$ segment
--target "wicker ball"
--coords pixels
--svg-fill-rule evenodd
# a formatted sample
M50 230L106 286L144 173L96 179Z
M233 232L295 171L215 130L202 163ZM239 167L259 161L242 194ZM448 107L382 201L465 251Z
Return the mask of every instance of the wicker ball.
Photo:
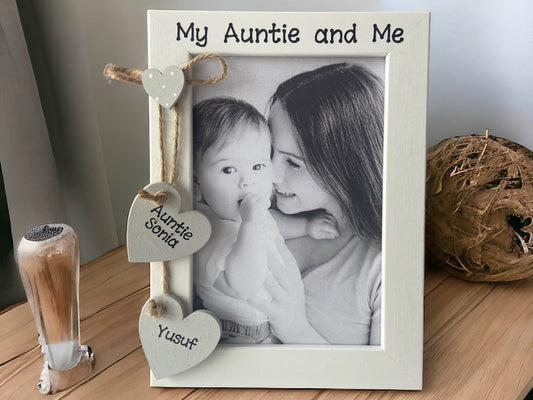
M533 277L533 153L524 147L510 141L487 134L455 137L447 139L428 150L427 163L426 208L426 250L429 261L462 279L472 281L511 281Z

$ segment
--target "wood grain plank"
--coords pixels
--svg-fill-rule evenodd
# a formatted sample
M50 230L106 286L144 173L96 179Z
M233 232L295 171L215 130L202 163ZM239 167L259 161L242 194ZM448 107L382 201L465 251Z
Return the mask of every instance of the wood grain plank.
M314 399L323 391L319 390L297 389L239 389L225 388L223 389L200 389L196 390L187 397L187 400L202 400L206 399L213 400L263 400L267 399L282 400L309 400Z
M387 392L380 398L397 400L418 399L432 399L436 400L447 399L467 400L476 399L497 399L522 400L523 390L533 375L533 312L533 280L508 284L497 284L491 292L476 307L471 309L467 317L461 319L447 330L446 335L441 335L426 351L424 357L424 390L420 392Z
M21 355L38 345L38 336L36 327L32 313L28 303L24 303L0 315L0 366L4 365L8 361Z
M95 368L94 375L98 374L116 363L132 352L140 347L140 343L137 332L138 319L140 310L149 297L149 289L144 289L110 306L81 322L81 343L90 345L95 353ZM35 387L43 362L40 356L29 360L29 355L39 354L39 349L35 349L23 356L8 362L2 369L0 376L4 377L0 382L1 393L10 393L19 398L26 399L41 398ZM51 399L60 398L71 390L48 397ZM5 367L6 373L3 372Z
M489 295L494 288L495 284L488 284L467 282L451 277L450 277L428 294L425 299L424 315L425 313L424 339L425 349L430 348L434 342L444 335L457 323L463 319Z
M315 400L362 400L375 399L377 398L382 394L379 392L368 390L324 390Z
M476 393L488 399L518 399L522 388L528 384L533 373L533 307L533 280L511 284L499 284L489 298L469 316L470 323L463 321L460 327L462 335L456 337L470 336L480 344L479 350L469 356L469 364L472 368L463 388L463 394L468 395L470 391L464 388L475 389ZM471 321L477 321L473 325Z
M426 267L424 283L424 296L428 295L428 294L451 276L448 273L442 270L435 267L428 266Z
M61 394L58 398L69 400L71 399L80 400L93 400L95 399L104 400L108 399L113 400L125 397L129 399L134 396L138 399L173 400L183 399L195 390L191 388L152 388L149 386L150 378L150 371L142 349L138 348L119 361L97 375L82 385L67 393Z
M125 246L116 249L110 252L99 259L83 266L80 271L80 317L83 319L101 310L135 292L149 286L149 263L129 263L127 260L127 254Z
M43 363L40 348L36 346L31 350L26 352L19 357L3 365L0 369L0 393L4 393L6 384L17 374L23 374L27 376L27 380L26 384L28 384L28 377L33 377L31 383L34 387L37 383Z

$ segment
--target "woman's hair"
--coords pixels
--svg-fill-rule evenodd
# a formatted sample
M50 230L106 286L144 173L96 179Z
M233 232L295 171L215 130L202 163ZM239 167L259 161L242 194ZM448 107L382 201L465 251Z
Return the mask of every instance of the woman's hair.
M193 146L195 154L202 155L209 149L215 145L222 145L225 141L229 139L233 129L240 124L251 124L259 129L264 128L267 132L267 124L263 115L255 108L250 104L244 101L228 97L215 97L200 102L193 107Z
M379 78L361 66L341 63L326 66L296 75L280 85L270 100L271 107L276 103L280 104L289 117L296 135L296 140L303 154L307 167L317 183L338 200L353 230L358 234L376 243L381 243L382 221L382 193L383 121L384 106L382 82Z

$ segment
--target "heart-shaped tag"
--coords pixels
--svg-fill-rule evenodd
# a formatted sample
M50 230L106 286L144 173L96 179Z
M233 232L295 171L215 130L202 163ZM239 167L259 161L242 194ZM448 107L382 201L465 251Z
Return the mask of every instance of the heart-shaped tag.
M208 240L211 234L211 226L208 219L200 212L195 210L180 213L181 199L177 190L170 184L163 182L159 182L148 185L143 190L154 195L161 190L168 194L168 199L160 206L153 201L137 195L133 202L129 213L127 225L127 246L128 258L130 262L169 261L192 254L201 248Z
M162 295L154 298L158 305L162 305L166 309L161 317L149 316L147 312L148 302L144 305L139 321L139 335L143 350L149 365L156 378L160 379L180 373L198 364L209 356L218 344L221 334L221 325L217 318L207 310L198 310L183 319L183 311L179 301L168 295Z
M143 72L142 77L143 86L146 92L156 101L164 107L170 110L178 100L185 83L185 77L182 69L177 66L170 66L162 73L156 69L148 69Z

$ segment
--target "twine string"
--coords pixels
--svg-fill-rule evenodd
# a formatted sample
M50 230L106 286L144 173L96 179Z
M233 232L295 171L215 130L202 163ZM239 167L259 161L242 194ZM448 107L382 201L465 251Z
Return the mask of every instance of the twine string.
M165 160L166 156L165 152L164 133L164 111L162 106L159 103L157 108L158 112L158 123L159 141L160 163L159 161L160 176L160 180L164 182L166 177L165 164L166 166ZM177 157L177 155L174 156Z
M143 71L126 67L118 66L110 63L106 65L104 69L103 74L106 78L119 81L130 83L138 85L142 85L142 75Z
M222 57L215 54L205 53L206 54L201 54L195 57L188 62L182 65L181 68L184 72L190 69L198 62L205 59L212 58L218 60L220 64L221 69L220 73L216 76L212 78L208 79L187 79L186 82L192 85L211 85L216 83L220 81L225 78L227 71L227 65Z
M146 311L148 316L159 318L166 312L166 308L163 304L159 303L154 299L150 299L148 302ZM168 262L161 262L162 270L162 275L163 279L162 284L162 293L166 295L169 291L169 273Z
M177 165L179 150L179 126L180 110L177 104L173 109L174 111L173 142L172 150L173 152L172 162L170 172L169 182L171 183L175 182L178 176L179 168L178 170Z
M160 158L159 162L160 180L172 184L175 182L179 174L177 166L179 149L179 121L180 111L178 106L176 104L172 109L174 114L172 154L171 158L170 173L168 177L166 166L166 154L164 137L165 127L164 108L158 103L158 120L159 142L159 146Z
M160 162L159 164L161 181L166 182L172 185L176 180L179 174L177 166L179 147L179 125L180 111L177 103L172 109L174 117L172 151L170 169L170 173L168 177L166 168L165 129L165 118L163 106L158 103L158 121ZM217 55L209 53L205 53L195 57L179 67L185 72L189 70L198 62L205 59L216 59L220 64L221 72L217 75L209 79L186 79L186 83L192 85L212 85L224 79L227 73L227 66L223 58ZM103 72L104 76L109 79L130 83L137 85L142 85L142 77L143 71L141 70L118 66L113 64L107 64ZM168 194L165 190L152 194L142 188L138 193L141 197L152 201L158 205L163 205L168 199ZM159 318L165 313L165 306L154 299L150 299L147 305L147 315L157 318ZM169 271L168 262L161 262L162 272L162 294L168 294L169 288Z

